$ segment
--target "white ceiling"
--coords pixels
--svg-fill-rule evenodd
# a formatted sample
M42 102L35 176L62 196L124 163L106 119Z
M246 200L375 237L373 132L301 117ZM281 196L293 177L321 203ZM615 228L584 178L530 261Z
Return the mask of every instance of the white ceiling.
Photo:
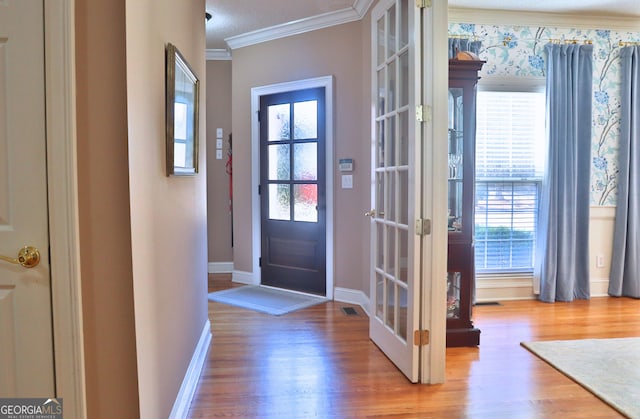
M206 10L213 15L207 26L207 49L227 49L225 39L244 34L313 17L345 11L352 11L368 1L363 0L216 0L206 0ZM489 9L559 13L582 14L594 16L636 16L640 17L640 0L477 0L449 0L449 7L462 8Z

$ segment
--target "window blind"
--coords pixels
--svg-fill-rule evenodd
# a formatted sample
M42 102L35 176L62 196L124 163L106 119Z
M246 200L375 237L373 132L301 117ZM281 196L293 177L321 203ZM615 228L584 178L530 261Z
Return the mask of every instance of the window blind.
M477 97L477 107L475 203L475 241L476 271L481 272L519 272L532 270L534 261L535 237L541 181L544 173L545 131L545 94L538 92L513 92L479 91Z

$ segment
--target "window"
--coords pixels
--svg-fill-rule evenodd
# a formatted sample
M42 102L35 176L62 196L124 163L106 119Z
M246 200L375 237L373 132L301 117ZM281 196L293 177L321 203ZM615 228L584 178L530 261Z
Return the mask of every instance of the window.
M537 217L544 166L545 140L545 92L501 91L479 90L477 97L476 166L475 191L475 260L477 273L505 273L533 271Z

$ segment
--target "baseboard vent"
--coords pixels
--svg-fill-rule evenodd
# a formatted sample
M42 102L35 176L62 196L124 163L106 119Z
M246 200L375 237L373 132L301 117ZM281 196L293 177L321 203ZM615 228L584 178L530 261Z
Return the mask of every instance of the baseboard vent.
M346 315L351 316L359 316L359 314L357 310L353 307L341 307L342 312Z
M501 305L499 302L495 301L488 301L484 302L476 302L475 305L478 306L497 306Z

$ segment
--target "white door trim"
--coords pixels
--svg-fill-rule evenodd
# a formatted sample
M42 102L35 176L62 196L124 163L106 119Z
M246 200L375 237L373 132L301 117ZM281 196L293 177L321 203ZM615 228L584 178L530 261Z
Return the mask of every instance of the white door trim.
M333 299L334 287L334 243L333 239L334 217L334 187L333 162L334 158L333 143L333 76L325 76L314 78L251 88L251 129L252 147L251 152L252 184L251 188L252 204L252 242L253 264L253 283L261 284L261 271L258 259L261 253L260 197L258 193L258 188L260 181L260 129L257 115L260 108L260 97L264 95L321 87L325 87L326 149L326 295L327 299Z
M64 397L65 417L76 418L86 417L86 398L83 339L82 306L79 243L79 228L77 191L75 85L75 17L74 0L43 0L45 15L45 52L47 163L50 242L51 280L56 397Z
M423 186L423 218L432 220L432 233L424 238L422 255L423 265L429 272L423 272L423 276L431 281L425 280L422 297L423 307L428 308L422 312L422 323L430 332L430 344L422 347L421 357L423 361L421 376L424 383L436 384L445 382L446 340L446 313L447 233L447 158L447 141L439 141L447 136L448 122L448 98L447 3L435 2L432 7L424 9L423 20L423 88L424 104L432 109L431 123L423 124L423 158L431 160L425 163L422 184L431 186Z

